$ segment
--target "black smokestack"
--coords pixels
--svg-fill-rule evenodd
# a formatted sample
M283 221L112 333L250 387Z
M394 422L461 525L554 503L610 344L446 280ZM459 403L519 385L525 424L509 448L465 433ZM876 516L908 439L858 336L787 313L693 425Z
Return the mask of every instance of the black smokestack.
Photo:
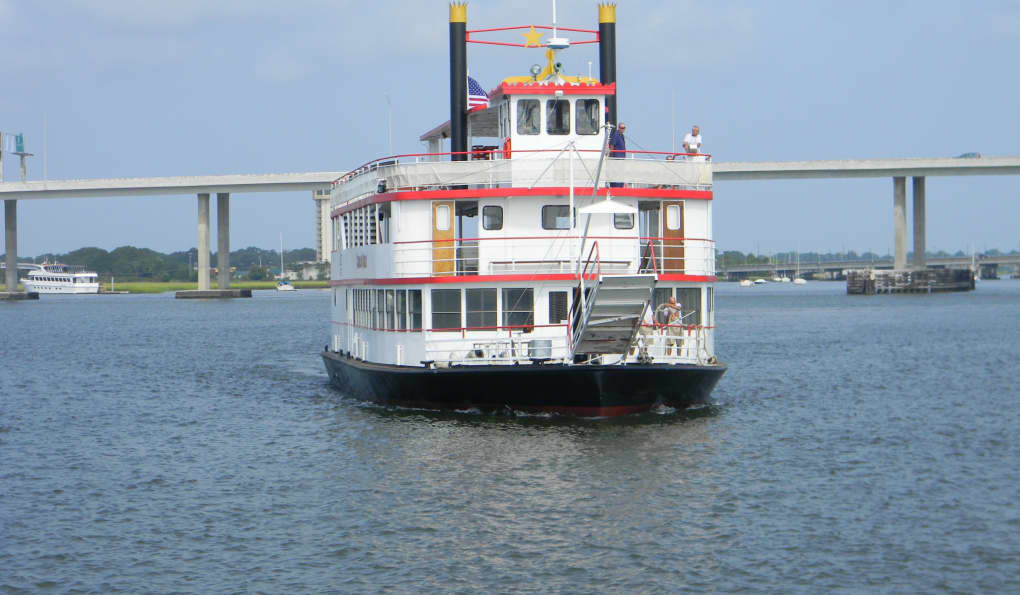
M599 52L600 82L605 85L616 83L616 44L615 40L616 10L616 3L601 3L599 7ZM617 123L617 95L606 96L606 105L608 109L608 120L614 127Z
M467 6L465 2L450 2L449 40L450 44L450 101L451 151L458 154L452 155L452 160L466 160L468 148L467 131L467 93L466 82L467 78L466 59L466 16Z

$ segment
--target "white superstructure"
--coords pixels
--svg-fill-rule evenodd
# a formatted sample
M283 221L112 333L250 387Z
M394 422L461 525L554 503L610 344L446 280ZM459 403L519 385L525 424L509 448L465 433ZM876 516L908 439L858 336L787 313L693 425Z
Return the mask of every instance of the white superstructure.
M45 263L37 265L18 265L22 268L30 267L29 272L21 279L21 283L27 292L32 292L54 294L95 294L99 292L100 286L97 272L87 271L84 266Z

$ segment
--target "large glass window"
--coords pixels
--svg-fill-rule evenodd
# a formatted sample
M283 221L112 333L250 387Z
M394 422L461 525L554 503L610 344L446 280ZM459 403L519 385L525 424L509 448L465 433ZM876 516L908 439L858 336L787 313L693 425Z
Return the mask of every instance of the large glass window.
M502 326L525 327L525 332L530 332L534 323L533 288L503 288L502 293L502 301L503 313ZM520 330L518 327L513 330Z
M385 290L385 300L386 298L385 309L386 324L385 328L391 330L397 328L395 324L395 305L396 307L394 290Z
M501 206L491 206L483 206L483 228L486 230L500 230L503 226L503 210Z
M578 99L576 102L576 113L575 130L578 135L594 135L599 133L599 99Z
M422 311L422 290L421 289L408 290L408 292L409 329L419 331L423 328Z
M566 291L551 291L548 295L549 317L548 324L566 324L568 316L568 295Z
M542 207L542 228L547 230L566 229L570 228L569 205L547 205Z
M482 288L480 289L465 289L465 295L467 322L466 326L472 328L497 326L497 290L493 288Z
M540 131L540 105L538 99L522 99L517 102L517 133L521 135L538 135Z
M375 290L375 298L373 313L373 328L380 329L385 327L385 314L386 310L385 301L385 290Z
M693 325L702 324L701 315L701 287L685 287L676 289L676 301L681 306L684 325Z
M551 135L566 135L570 133L570 100L558 99L547 100L546 111L547 133Z
M461 326L461 289L431 289L432 329L436 330L453 329L459 330Z
M403 290L396 290L396 328L399 330L403 330L408 328L407 323L407 292Z

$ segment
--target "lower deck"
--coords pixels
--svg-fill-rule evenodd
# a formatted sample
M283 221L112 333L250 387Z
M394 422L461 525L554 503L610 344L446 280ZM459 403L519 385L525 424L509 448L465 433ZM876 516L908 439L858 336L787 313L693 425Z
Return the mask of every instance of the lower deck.
M362 360L391 365L436 368L463 365L518 365L536 362L575 363L571 350L572 324L570 312L578 295L576 285L566 281L545 281L522 285L514 282L492 283L446 283L429 285L333 287L330 350ZM714 361L714 288L708 283L658 283L653 290L650 308L628 352L598 356L589 363L703 363ZM677 303L675 310L663 306L672 298Z

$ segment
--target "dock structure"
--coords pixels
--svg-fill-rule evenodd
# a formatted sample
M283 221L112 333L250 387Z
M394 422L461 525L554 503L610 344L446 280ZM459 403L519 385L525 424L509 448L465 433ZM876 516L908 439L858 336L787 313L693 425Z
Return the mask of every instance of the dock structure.
M934 293L968 291L975 289L975 276L973 271L965 269L880 270L855 270L847 272L847 295L899 294L904 293Z

